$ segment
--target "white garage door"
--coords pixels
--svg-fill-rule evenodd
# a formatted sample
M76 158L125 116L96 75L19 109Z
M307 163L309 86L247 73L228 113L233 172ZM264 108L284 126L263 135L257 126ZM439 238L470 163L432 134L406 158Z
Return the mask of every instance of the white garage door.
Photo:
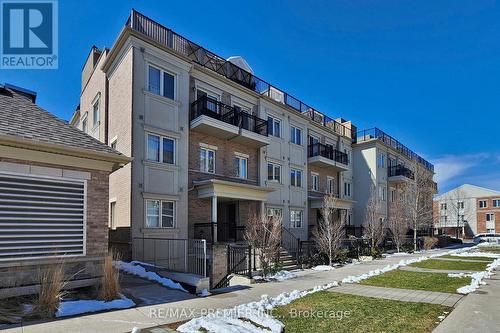
M4 173L0 173L0 261L7 261L40 258L85 255L85 204L86 184L84 180L79 180Z

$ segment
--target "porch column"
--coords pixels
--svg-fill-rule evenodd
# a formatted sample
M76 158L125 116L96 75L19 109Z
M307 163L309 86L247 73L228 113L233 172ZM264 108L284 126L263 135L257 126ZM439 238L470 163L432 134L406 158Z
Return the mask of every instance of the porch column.
M265 203L264 201L261 201L261 214L264 216L266 216Z
M217 196L215 195L211 197L211 210L212 230L212 241L213 243L217 243Z

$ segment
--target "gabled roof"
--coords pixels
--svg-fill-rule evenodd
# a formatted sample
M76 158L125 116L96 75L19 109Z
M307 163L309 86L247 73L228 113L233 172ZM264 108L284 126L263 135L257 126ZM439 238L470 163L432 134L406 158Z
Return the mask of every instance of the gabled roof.
M128 159L126 156L72 126L36 105L25 93L19 91L11 86L0 86L0 138L9 139L29 140L34 143L47 144L60 146L66 148L70 148L80 152L85 151L107 155L111 157Z
M500 196L500 191L498 191L478 186L469 184L464 184L435 197L435 200L440 200L444 198L453 196L453 193L461 191L461 196L468 198L486 197L491 196L496 196L496 195Z

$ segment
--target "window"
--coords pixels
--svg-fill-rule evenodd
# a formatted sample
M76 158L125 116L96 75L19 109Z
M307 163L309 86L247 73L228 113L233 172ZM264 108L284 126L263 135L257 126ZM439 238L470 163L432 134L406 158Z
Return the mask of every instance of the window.
M272 163L268 163L268 181L271 181L280 183L281 181L281 165Z
M441 210L447 210L447 204L445 203L441 203Z
M348 197L352 196L351 195L351 183L347 182L344 182L344 195Z
M159 135L148 134L147 139L147 159L150 161L160 162L168 164L174 164L175 148L175 140L170 138L158 136Z
M246 179L247 177L247 172L248 158L246 157L240 156L236 156L234 161L235 163L235 172L237 177L239 178Z
M267 211L267 216L270 217L281 217L282 215L282 209L280 208L268 208Z
M487 200L480 200L479 203L479 208L487 208Z
M172 99L174 99L175 83L175 76L169 73L162 71L159 69L149 65L148 86L148 90L153 93Z
M110 205L110 228L112 229L116 229L116 202L111 202Z
M117 138L116 138L114 139L113 139L110 145L111 148L116 150L117 148Z
M379 154L378 157L377 166L381 168L385 167L385 155L383 154Z
M301 145L301 129L297 128L298 127L291 126L291 142L298 145Z
M268 134L279 138L280 136L281 138L281 124L280 120L277 119L270 116L268 116Z
M215 150L202 147L200 149L200 171L205 172L211 173L215 173Z
M99 124L100 118L99 120L100 115L99 108L99 100L100 102L99 98L93 105L93 126L95 126Z
M464 202L463 201L460 201L457 203L458 209L464 209Z
M146 203L146 227L151 228L174 228L174 207L175 205L173 201L147 200Z
M487 231L487 233L495 233L495 229L493 228L488 228Z
M500 207L500 199L494 199L492 202L493 207L496 208Z
M390 192L391 197L389 198L391 198L391 202L395 202L396 198L396 191L395 189L391 189Z
M86 118L82 120L82 131L86 133L87 133L87 117L84 117Z
M385 201L386 199L386 190L384 186L380 186L379 189L379 198L381 201Z
M490 222L495 221L495 217L494 213L487 213L486 216L486 222Z
M301 185L302 171L300 170L295 169L291 169L291 185L297 187L301 187Z
M197 99L199 99L203 97L208 97L205 107L211 111L216 112L214 113L219 113L219 109L216 103L220 100L220 96L214 93L200 89L197 89L196 93Z
M331 177L327 177L327 193L332 195L335 194L335 179Z
M300 210L291 210L290 213L290 227L294 228L298 228L302 227L302 211Z
M311 187L313 191L319 191L319 175L315 173L311 173Z

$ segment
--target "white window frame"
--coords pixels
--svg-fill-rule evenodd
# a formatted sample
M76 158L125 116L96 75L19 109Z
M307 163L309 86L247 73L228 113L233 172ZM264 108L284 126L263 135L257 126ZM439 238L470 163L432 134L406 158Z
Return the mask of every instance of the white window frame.
M488 201L486 200L479 200L479 208L488 208ZM484 202L484 206L483 204Z
M216 148L212 148L204 145L202 146L200 145L199 157L200 161L200 171L202 172L214 174L216 173L216 159L217 153L216 155L217 150ZM209 153L213 153L213 171L209 171ZM201 152L205 150L205 161L204 165L202 165L201 158Z
M392 203L396 201L396 189L392 188L390 188L390 200Z
M486 213L485 216L485 221L488 222L495 222L495 214L490 212L491 213Z
M352 188L350 181L344 181L344 196L349 197L351 197L351 186Z
M267 180L268 182L277 183L281 184L282 180L282 168L281 164L270 162L268 162L267 170L268 174ZM270 180L269 169L269 165L272 165L272 176ZM279 180L276 179L276 168L280 169L279 170Z
M146 199L145 202L145 220L144 227L148 229L171 229L175 228L176 224L176 202L172 200L150 199ZM158 221L158 226L150 226L148 223L148 212L147 208L148 206L148 202L159 202ZM163 226L163 204L166 203L171 203L172 205L172 215L166 215L164 216L171 217L172 217L172 226Z
M319 191L319 175L320 174L311 172L311 189L314 191Z
M100 124L100 97L92 104L92 108L93 114L92 112L93 118L93 128L94 128ZM96 107L97 105L97 109Z
M493 199L492 202L492 207L495 208L500 208L500 198L496 198L498 199Z
M116 200L110 202L109 211L110 216L109 219L110 219L109 223L109 227L114 230L116 229Z
M268 128L268 133L269 135L277 138L281 138L282 127L282 123L281 120L271 115L268 115L268 126L270 122L272 124L271 128ZM274 130L275 128L275 123L278 123L279 125L279 133L276 134Z
M241 179L248 179L248 162L249 156L247 155L242 154L238 153L235 153L235 160L239 161L238 162L238 167L236 171L236 177L240 178ZM245 166L245 175L241 175L241 163L244 162Z
M379 186L379 197L380 201L381 201L385 202L386 200L386 191L385 186Z
M290 212L290 228L302 228L303 226L303 210L295 209L291 209ZM300 218L298 219L297 220L297 215Z
M302 175L303 171L299 169L294 168L290 168L290 185L294 187L301 188L302 186ZM301 183L298 185L299 181Z
M82 118L82 131L85 133L89 132L88 131L88 112L85 112L84 116Z
M335 193L335 178L333 177L327 176L326 193L332 195L336 194Z
M168 99L175 100L177 99L177 74L171 71L162 69L161 67L150 63L146 66L147 78L146 83L147 81L147 88L146 90L151 93ZM149 73L150 67L159 70L160 74L160 82L159 93L154 92L150 88L150 81ZM173 76L173 82L174 80L173 89L173 98L164 95L164 73Z
M290 142L293 144L298 145L302 145L302 129L298 127L291 125L290 128Z
M146 160L150 162L152 162L170 165L175 165L176 163L176 156L177 144L176 139L171 137L159 135L158 134L146 132ZM149 143L149 136L151 136L158 137L159 141L159 160L155 160L149 159L149 154L150 150ZM164 151L163 147L164 143L164 139L165 139L173 141L173 159L172 163L168 162L164 162L163 155Z
M283 209L282 208L272 207L267 207L266 212L268 218L276 216L281 217L282 217L283 211Z

